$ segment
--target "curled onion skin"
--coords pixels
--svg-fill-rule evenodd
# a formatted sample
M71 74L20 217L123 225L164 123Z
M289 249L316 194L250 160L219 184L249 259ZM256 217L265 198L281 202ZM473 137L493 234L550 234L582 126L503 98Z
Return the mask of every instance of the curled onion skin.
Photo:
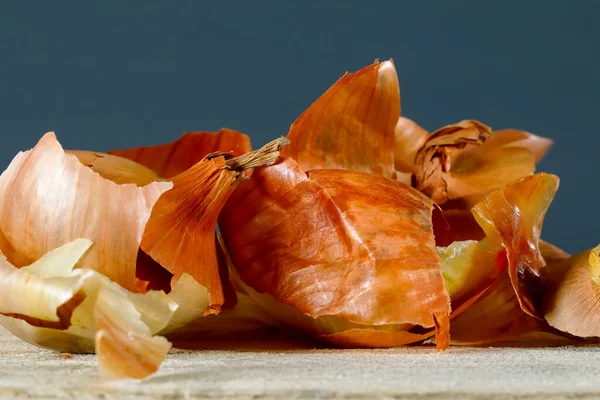
M536 162L542 157L552 144L551 140L525 132L513 130L492 131L490 127L477 121L465 120L458 123L444 127L431 134L416 155L415 183L417 188L432 198L436 203L441 204L451 201L462 202L462 208L469 209L488 193L501 189L507 184L516 180L534 173Z
M190 274L198 283L207 288L210 298L208 313L218 313L224 301L223 291L219 270L214 236L219 212L233 190L233 184L238 174L225 168L225 160L221 157L213 159L205 159L173 179L174 188L166 193L157 201L145 229L140 248L163 267L173 274L173 284L185 273Z
M544 288L541 311L544 318L555 328L573 335L586 338L600 338L600 246L566 258L557 258L548 261L548 265L543 271L546 282Z
M517 180L507 185L504 189L492 192L473 208L473 213L486 235L485 241L473 242L468 246L456 242L450 247L456 247L458 251L448 252L454 259L452 264L448 264L447 257L442 256L444 266L457 269L463 264L466 268L475 267L480 270L479 283L467 281L477 275L471 274L464 278L464 282L480 288L479 292L465 301L458 303L453 311L451 332L454 343L467 344L482 344L522 339L540 332L550 333L542 338L546 341L566 340L555 335L561 333L552 329L538 314L537 289L542 281L540 274L546 264L545 255L549 260L564 259L566 254L550 244L540 241L541 228L544 216L558 187L558 177L545 173L540 173ZM453 276L462 276L456 270ZM471 255L478 254L478 258ZM476 261L478 266L472 265Z
M64 352L97 353L100 368L104 375L114 378L144 378L156 372L171 346L167 340L154 334L168 328L178 307L177 302L163 292L150 292L145 294L131 293L95 271L83 268L73 269L79 259L94 246L88 239L77 239L48 253L31 265L17 269L4 258L0 258L0 289L4 295L0 299L0 324L25 341L38 346Z
M81 258L79 264L99 272L130 291L136 291L136 262L142 235L154 204L161 195L172 187L171 182L154 182L142 187L132 184L118 184L102 177L80 162L74 155L66 154L58 142L54 133L47 133L32 150L18 154L0 178L0 230L3 238L0 242L0 249L12 263L18 266L29 265L50 251L78 238L88 238L96 244Z
M289 143L287 139L281 138L271 142L259 149L236 158L220 153L213 153L184 172L172 178L173 188L162 195L156 203L146 226L140 247L148 255L164 268L173 274L173 286L183 274L189 274L201 285L206 288L210 296L210 303L205 314L218 314L225 300L219 267L215 236L218 215L234 189L233 184L241 176L240 172L252 167L271 164L277 160L282 147Z
M539 173L532 176L526 177L510 184L503 190L492 193L474 207L473 212L476 218L486 233L487 238L495 238L496 243L500 243L506 251L508 262L508 272L522 310L533 317L539 317L541 297L540 290L543 284L542 271L547 264L540 250L539 243L544 217L558 189L559 183L558 177L547 173Z
M216 152L230 152L238 156L251 151L250 137L235 130L224 128L217 132L188 132L174 142L153 146L141 147L129 149L109 151L109 154L125 158L136 162L154 171L160 176L166 178L172 178L186 171L210 154Z
M443 285L440 263L435 248L431 218L434 204L419 192L402 183L364 173L342 170L316 170L305 173L297 163L288 158L270 167L256 169L252 177L241 182L223 209L219 223L224 242L242 281L259 293L271 296L276 300L311 318L336 317L367 328L385 325L404 325L408 331L415 328L432 331L439 325L442 336L448 322L449 300ZM378 346L375 339L370 346Z
M305 111L291 126L288 136L292 143L283 151L282 156L294 158L305 171L322 168L333 169L346 169L372 173L389 178L395 177L394 154L395 130L400 114L400 92L397 74L392 60L381 63L377 62L354 73L348 73L343 76Z

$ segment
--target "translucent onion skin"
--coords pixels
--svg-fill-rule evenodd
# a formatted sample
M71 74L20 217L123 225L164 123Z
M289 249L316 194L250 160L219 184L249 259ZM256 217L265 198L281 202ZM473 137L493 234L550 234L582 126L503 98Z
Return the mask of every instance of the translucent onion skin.
M219 312L224 299L215 243L215 233L218 215L227 198L233 191L233 184L239 173L226 169L225 161L221 156L213 159L204 159L185 172L173 178L174 187L159 198L153 209L142 238L141 249L164 268L173 274L173 284L185 273L189 273L198 283L207 288L211 300L207 313L211 314Z
M250 137L235 130L224 128L217 132L188 132L174 142L151 146L109 151L110 154L134 161L154 171L160 176L166 178L172 178L186 171L213 152L230 152L237 156L244 154L251 151Z
M549 260L547 266L543 272L546 281L544 286L542 304L542 314L549 324L562 331L585 338L600 338L600 246L577 254L568 258Z
M416 171L415 160L417 153L427 140L429 133L412 120L401 116L399 119L395 129L395 166L397 173L397 179L411 185L411 180L412 174Z
M446 348L449 310L449 299L444 287L439 258L436 252L432 226L433 202L417 191L402 183L369 174L344 170L316 170L305 173L294 160L287 158L270 167L256 169L251 178L241 181L223 209L219 223L224 242L242 281L257 292L269 296L308 317L336 317L367 329L393 325L403 327L402 335L437 330L439 347ZM346 331L343 345L378 346L379 340L376 334L367 340L368 335L353 335ZM413 337L393 342L397 345L414 341Z
M112 155L92 151L68 150L65 153L75 155L82 164L96 172L105 178L118 184L135 184L141 187L151 184L151 183L164 180L154 171L128 159Z
M480 287L480 291L467 300L460 300L453 311L451 332L454 344L483 344L521 339L536 332L548 332L553 335L535 336L545 342L558 340L557 333L539 315L539 288L544 279L541 275L547 260L563 260L566 254L552 245L540 241L541 228L544 216L558 188L558 177L545 173L539 173L516 181L488 195L473 208L473 213L486 235L486 239L479 242L457 242L442 251L444 274L453 278L451 288L464 289L466 285ZM477 267L478 274L465 274L462 269ZM458 278L463 278L463 287L457 283Z
M177 299L160 292L137 294L129 292L95 271L83 268L72 269L78 261L94 244L86 239L77 239L48 253L31 265L19 268L12 265L0 253L0 292L4 293L0 298L0 324L23 340L38 346L66 352L97 352L101 373L111 378L144 378L156 372L171 347L167 340L154 334L161 330L168 329L179 306Z
M291 126L288 136L292 143L282 152L282 156L293 157L305 171L322 168L331 169L346 169L371 173L390 178L395 177L394 153L395 144L396 125L400 115L400 92L397 75L393 62L389 60L381 63L377 61L355 73L347 73L343 76L305 111Z
M95 244L82 258L78 264L99 272L130 291L137 291L136 265L140 243L151 211L158 198L173 186L171 182L156 182L140 187L135 184L118 184L101 176L80 162L74 155L65 153L53 132L45 134L32 150L18 154L0 178L0 249L12 264L19 266L29 265L51 251L78 238L91 239Z
M546 265L546 261L542 255L539 244L544 217L559 187L559 180L557 176L545 173L540 173L535 175L523 178L506 186L503 190L497 191L487 196L474 207L473 211L476 218L486 233L487 237L502 245L506 251L509 275L522 309L532 317L540 317L540 290L543 280L542 271Z

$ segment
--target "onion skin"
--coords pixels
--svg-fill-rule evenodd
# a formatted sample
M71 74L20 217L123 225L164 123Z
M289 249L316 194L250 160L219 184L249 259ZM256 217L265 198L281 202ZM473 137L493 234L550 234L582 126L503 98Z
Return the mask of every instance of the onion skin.
M153 209L142 238L141 249L163 267L173 274L173 286L183 273L189 273L198 283L207 288L210 298L208 313L217 313L224 302L224 298L216 251L214 234L216 227L218 214L233 190L233 184L238 176L237 172L227 170L224 158L218 157L213 159L205 159L173 179L174 188L163 195L157 202Z
M143 232L153 206L159 197L173 186L170 182L154 182L141 188L133 184L117 184L99 175L79 162L75 156L65 153L53 133L47 133L32 150L18 154L0 178L0 228L1 234L0 249L15 266L29 265L54 249L79 238L91 239L95 244L81 259L78 265L98 271L128 290L136 292L136 261Z
M251 151L250 137L234 130L224 128L217 132L188 132L176 141L155 146L141 147L129 149L108 151L109 154L125 158L136 162L154 171L160 176L167 178L172 178L186 171L213 152L231 152L235 155L241 155Z
M65 153L75 155L81 163L99 174L103 177L118 184L126 184L131 183L141 187L148 185L154 182L164 180L154 171L128 159L112 155L90 151L70 150Z
M398 172L409 175L405 183L410 184L410 177L416 170L415 162L416 154L426 141L429 135L429 133L412 120L401 116L399 119L395 129L395 167Z
M457 305L452 314L452 333L453 343L475 345L522 339L535 332L548 332L552 334L542 337L546 342L558 340L558 331L553 330L540 316L540 288L543 281L542 274L546 264L545 256L549 260L563 260L566 254L554 246L540 241L541 228L545 214L558 188L558 177L545 173L539 173L511 183L501 190L495 191L488 195L472 209L473 214L486 235L486 240L480 242L475 254L485 254L495 250L497 256L486 261L480 257L476 260L483 262L482 268L487 268L490 273L481 275L479 286L484 285L482 289L470 299ZM461 256L464 264L477 259L471 257L469 252L455 254L454 267L461 265ZM461 250L470 249L463 246Z
M81 257L93 247L93 243L86 239L77 239L48 253L31 265L17 268L4 258L0 258L0 291L4 294L0 299L0 324L25 341L38 346L65 352L97 352L101 372L112 378L145 378L157 370L171 347L167 340L155 335L158 331L168 329L179 306L177 299L160 292L151 292L144 294L131 293L95 271L83 268L73 269ZM187 274L181 281L188 280Z
M256 169L252 177L241 182L223 209L219 223L225 245L243 282L258 292L267 294L310 318L335 317L366 326L396 325L417 326L430 331L441 325L442 336L448 322L449 298L444 289L439 258L436 253L431 218L434 204L420 193L402 183L364 173L340 170L315 170L305 174L299 165L289 158L269 167ZM378 346L376 337L370 344L362 342L356 345Z
M473 216L470 210L460 209L445 209L440 212L445 221L439 221L440 214L434 215L434 228L436 243L437 246L446 247L457 241L478 240L485 238L485 233Z
M492 193L474 207L473 212L480 225L485 230L487 238L497 238L506 251L508 262L508 272L522 310L533 317L540 317L541 288L543 284L542 271L546 264L540 250L539 243L544 217L558 189L559 183L558 177L547 173L540 173L519 180L510 184L503 190Z
M535 173L535 165L552 144L551 140L539 137L529 133L515 130L504 130L492 132L491 128L477 121L465 120L455 124L444 127L431 134L416 155L415 187L429 196L440 205L450 201L458 201L462 208L469 209L491 191L502 189L506 184Z
M225 302L216 247L215 234L218 216L222 208L234 189L233 184L241 176L241 172L251 167L271 164L278 159L281 150L289 141L285 138L280 138L253 152L234 158L228 153L212 153L186 171L172 178L173 188L161 196L156 203L146 226L140 248L173 275L172 287L184 273L191 275L196 281L207 289L210 296L210 304L205 314L217 314Z
M544 270L545 283L542 304L542 314L549 324L555 328L573 335L586 338L600 338L600 246L580 253L568 258L549 260L547 266Z
M395 178L394 154L395 134L396 124L400 116L400 92L397 74L392 60L380 63L376 62L355 73L345 74L304 112L291 126L288 136L292 144L283 150L282 156L294 158L305 171L323 168L332 169L347 169L371 173L390 178Z

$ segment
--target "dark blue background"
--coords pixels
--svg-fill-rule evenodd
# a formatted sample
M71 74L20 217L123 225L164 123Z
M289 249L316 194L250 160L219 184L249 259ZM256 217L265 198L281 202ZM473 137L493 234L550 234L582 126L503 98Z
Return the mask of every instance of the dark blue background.
M591 247L600 241L598 207L600 200L600 133L596 132L600 105L599 67L600 5L594 1L507 0L499 1L206 1L104 1L92 2L3 2L0 8L0 163L4 168L17 151L32 147L43 133L54 129L65 147L103 150L169 141L190 130L216 130L225 126L248 133L257 145L286 132L291 122L345 71L354 71L378 59L394 58L400 78L403 114L413 118L430 130L466 118L478 119L496 128L520 128L555 139L556 145L539 168L561 175L561 188L546 220L544 237L572 252Z

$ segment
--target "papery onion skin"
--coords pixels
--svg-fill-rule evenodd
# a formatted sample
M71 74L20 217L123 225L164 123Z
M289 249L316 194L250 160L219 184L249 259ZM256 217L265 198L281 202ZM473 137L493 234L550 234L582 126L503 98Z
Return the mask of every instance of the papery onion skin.
M381 63L377 62L354 73L347 74L342 77L304 112L291 126L288 137L292 142L281 155L294 158L305 171L319 168L338 169L347 169L372 173L390 178L395 177L394 154L395 128L400 115L400 93L397 74L392 60Z
M447 324L449 300L444 288L439 259L435 250L431 219L433 203L423 195L404 184L369 174L342 170L315 170L305 174L299 165L289 158L270 167L257 169L251 178L241 182L223 210L219 222L224 241L243 282L259 292L267 294L307 316L314 318L335 316L353 323L369 326L407 324L433 330L437 320Z
M424 144L428 137L429 133L412 120L401 116L395 128L395 167L397 171L411 175L415 172L415 158L418 151ZM410 184L410 180L404 183Z
M207 288L210 298L209 313L218 312L224 301L223 292L216 254L214 235L218 215L223 205L233 190L233 184L238 174L225 169L225 160L220 157L201 162L173 179L174 188L166 193L157 201L145 230L141 245L142 250L174 275L175 283L183 273L189 273L198 283Z
M106 377L118 379L126 378L143 379L155 373L171 348L171 344L165 338L158 336L153 336L147 325L142 322L142 315L127 298L123 292L107 287L103 287L98 294L94 312L97 331L95 337L96 349L100 372Z
M496 131L488 141L488 146L492 146L498 148L507 145L526 149L530 151L534 156L536 164L541 160L553 145L554 141L551 139L535 135L531 133L513 129L504 129Z
M584 338L600 337L600 246L577 254L568 258L549 261L543 272L546 279L542 308L543 317L547 320L550 325L562 331Z
M173 185L169 182L157 182L141 187L131 184L120 185L104 178L79 162L76 157L65 153L53 133L47 133L31 151L18 154L0 178L0 228L3 238L0 242L1 250L14 265L21 266L30 264L52 250L80 237L91 239L95 244L80 261L79 265L94 269L129 290L136 291L136 262L140 241L151 210L158 198Z
M545 265L544 256L540 250L539 239L544 216L558 187L558 177L545 173L539 173L511 183L504 188L488 195L473 208L473 213L486 235L486 239L475 246L485 245L487 249L497 252L498 256L483 262L482 266L490 271L486 279L485 273L480 280L486 287L453 310L451 332L453 342L463 344L483 344L517 339L533 332L544 331L554 333L546 323L537 315L538 305L536 298L536 289L542 282L539 273ZM554 246L543 243L542 248L550 259L561 259L565 255ZM454 269L461 264L461 260L468 265L473 260L469 252L455 253ZM529 277L524 286L522 280ZM461 251L469 248L461 246Z
M90 168L105 178L119 184L126 184L131 183L141 187L148 185L156 181L161 181L165 180L154 171L128 159L112 155L90 151L70 150L65 153L75 155L82 164Z
M418 152L416 158L415 186L436 201L440 205L453 200L464 202L463 208L468 209L488 193L522 177L530 175L535 172L535 165L551 145L552 141L525 132L510 130L492 132L491 128L477 121L467 120L441 128L433 133Z
M457 241L480 240L485 238L485 233L473 216L470 210L460 209L443 209L440 214L434 215L434 221L433 221L436 244L437 246L446 247ZM445 221L440 221L438 217L443 217Z
M202 160L209 154L215 152L232 152L236 155L241 155L251 151L250 137L234 130L224 128L217 132L188 132L176 141L161 145L109 151L109 154L119 156L136 162L154 171L164 178L172 178L184 172Z
M521 179L508 185L504 190L497 191L487 196L473 208L474 215L486 233L487 237L497 237L507 252L508 264L508 272L523 310L533 317L540 317L541 288L543 284L542 270L546 264L539 247L539 241L544 218L547 211L559 187L559 177L544 172Z
M258 292L243 282L229 258L228 261L232 282L241 298L250 302L254 305L250 315L241 315L245 318L254 317L255 329L267 326L287 326L302 330L319 339L341 346L354 348L371 347L383 347L398 346L422 341L437 335L439 342L438 348L443 349L447 348L447 342L443 342L448 336L448 332L441 331L443 329L448 329L448 321L443 319L431 329L423 329L410 324L372 325L362 325L334 316L325 316L316 318L303 314L296 309L276 299L269 294ZM436 332L436 327L439 327L441 332ZM204 328L210 328L210 325Z
M480 345L512 340L524 334L543 329L544 325L543 321L529 316L521 310L508 274L504 271L484 293L479 295L479 299L451 321L451 335L453 344L468 345Z
M478 293L490 286L498 275L498 271L495 264L498 256L498 250L492 246L485 240L480 241L469 240L465 241L457 241L446 247L438 247L438 251L442 264L445 287L449 294L453 310L452 316L456 317L456 310Z
M0 324L20 338L34 345L64 352L97 353L101 369L107 376L121 378L143 378L157 371L171 344L163 338L154 335L158 330L168 329L179 304L163 292L139 294L129 292L95 271L83 268L73 269L79 260L92 246L92 242L86 239L77 239L48 253L31 265L17 269L4 258L0 264L0 289L3 295L0 299Z
M9 262L4 256L0 254L0 287L2 295L0 302L0 314L10 317L27 321L31 325L62 330L68 328L73 310L86 297L80 295L85 281L91 275L83 271L73 274L71 272L73 267L92 245L91 240L79 239L67 244L57 251L48 253L31 265L18 269ZM64 308L75 299L79 299L72 306ZM32 289L26 290L26 286Z
M260 149L232 159L229 154L213 153L184 172L172 178L174 187L161 196L154 207L145 229L140 248L164 268L173 274L173 286L184 273L191 275L198 283L206 288L211 299L206 314L215 314L219 312L225 300L223 291L215 242L215 234L218 216L222 208L234 189L233 184L240 176L240 172L253 167L271 164L278 159L282 147L290 142L285 138L281 138L267 144Z

